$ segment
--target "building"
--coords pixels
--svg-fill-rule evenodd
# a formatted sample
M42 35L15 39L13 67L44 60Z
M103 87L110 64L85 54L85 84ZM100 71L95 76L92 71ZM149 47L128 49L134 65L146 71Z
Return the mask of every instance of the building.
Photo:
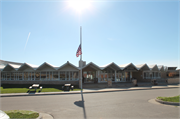
M46 84L59 84L70 83L75 85L79 85L80 73L80 64L79 67L78 67L72 64L68 61L62 65L58 67L45 62L38 66L26 63L9 62L9 61L0 60L1 79L1 83L4 84L31 84L35 83ZM161 65L155 65L157 64L151 65L143 64L139 65L135 65L132 63L121 65L117 65L117 64L113 62L109 64L103 66L99 66L92 62L88 63L87 65L85 61L82 61L82 69L83 83L105 83L109 80L113 80L111 81L115 83L118 82L131 82L132 79L137 79L138 82L145 81L149 81L152 79L163 79L167 78L168 68L168 67ZM176 67L172 68L174 69L170 68L172 73L172 71L176 72ZM81 62L78 63L81 64Z

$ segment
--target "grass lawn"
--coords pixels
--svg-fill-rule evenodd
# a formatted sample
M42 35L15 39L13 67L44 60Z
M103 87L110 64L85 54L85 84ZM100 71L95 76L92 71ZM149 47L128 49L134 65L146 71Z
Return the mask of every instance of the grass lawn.
M9 85L5 84L7 85L2 85L0 89L1 89L1 94L8 93L28 93L33 92L34 94L35 90L36 89L33 89L29 90L29 86L32 86L30 85L25 84L21 85L10 84L12 85L8 84ZM43 87L43 88L42 90L38 89L37 88L36 92L58 92L64 91L61 89L62 85L39 85ZM74 87L73 91L80 91L80 89L75 87Z
M180 94L179 96L169 97L157 97L157 99L159 99L163 101L172 102L180 102Z
M39 113L31 111L21 110L8 110L10 111L5 111L6 114L11 118L19 118L28 119L37 118L39 115Z

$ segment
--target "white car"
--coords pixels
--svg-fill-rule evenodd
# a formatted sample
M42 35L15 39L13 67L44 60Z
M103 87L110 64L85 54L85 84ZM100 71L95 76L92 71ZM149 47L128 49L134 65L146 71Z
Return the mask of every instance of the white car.
M0 119L10 119L10 117L4 112L0 110Z

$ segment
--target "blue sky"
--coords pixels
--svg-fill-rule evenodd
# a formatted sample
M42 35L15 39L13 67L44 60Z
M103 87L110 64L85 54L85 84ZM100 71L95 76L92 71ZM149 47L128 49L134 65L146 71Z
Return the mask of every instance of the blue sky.
M14 0L1 0L1 37L0 41L1 45L0 58L4 60L19 62L26 62L32 64L39 65L46 62L56 66L60 66L68 61L78 66L79 57L76 57L76 52L80 42L80 26L82 26L82 50L83 54L82 56L86 63L93 62L99 66L114 62L119 65L128 63L141 64L146 63L149 65L153 64L169 66L176 66L180 69L179 46L180 48L179 31L179 0L117 0L95 0L90 3L91 7L83 10L81 13L76 12L74 8L68 7L67 1L59 0Z

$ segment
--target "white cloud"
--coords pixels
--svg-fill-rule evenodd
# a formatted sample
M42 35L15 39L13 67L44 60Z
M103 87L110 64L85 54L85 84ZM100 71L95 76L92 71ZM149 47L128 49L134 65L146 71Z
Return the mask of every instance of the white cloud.
M26 43L24 49L25 50L30 36L31 32L29 32Z

